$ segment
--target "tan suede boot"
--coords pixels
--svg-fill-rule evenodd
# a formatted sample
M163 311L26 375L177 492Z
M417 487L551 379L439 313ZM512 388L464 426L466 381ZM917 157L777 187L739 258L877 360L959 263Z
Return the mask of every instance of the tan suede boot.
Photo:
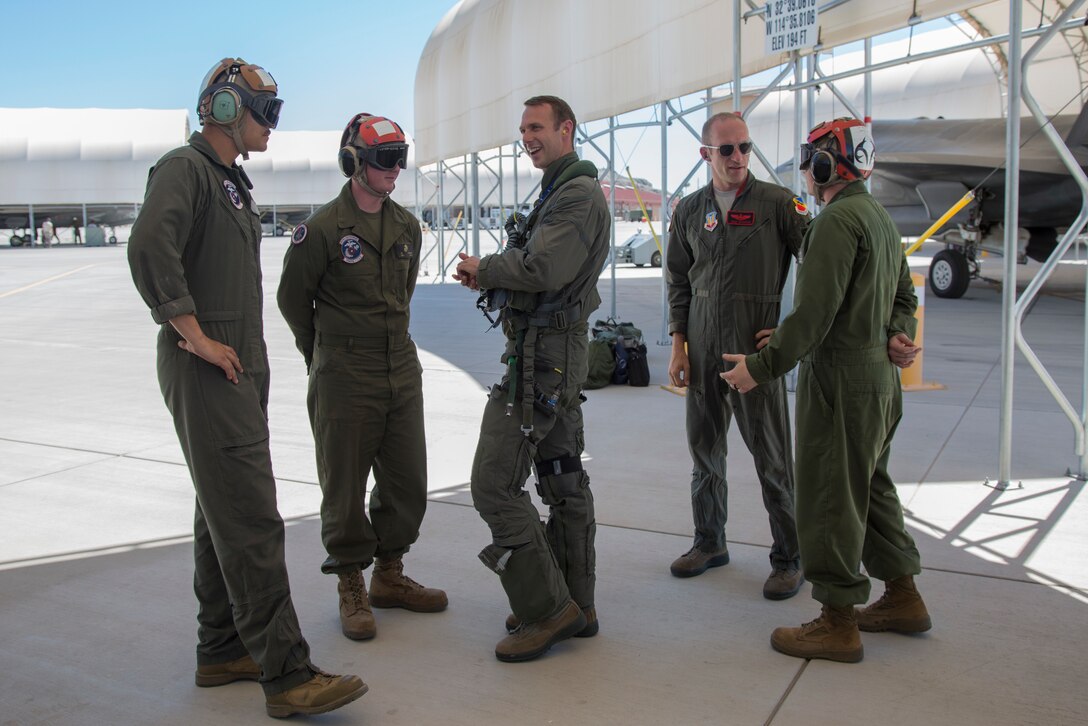
M257 681L261 674L260 666L247 654L237 659L226 663L198 665L195 676L195 684L200 687L212 687L226 684L241 680Z
M340 574L338 586L340 619L343 633L347 638L355 640L367 640L376 636L376 626L369 602L365 585L360 571L357 570L347 574Z
M581 638L587 638L595 636L599 631L599 624L595 607L581 608L586 618L587 624L582 630L574 634L574 637ZM512 633L521 626L521 621L517 616L512 613L507 616L505 623L505 627L508 633Z
M282 693L266 696L266 710L269 716L277 718L285 718L295 714L320 714L336 709L359 698L368 691L368 687L359 677L352 675L334 675L318 670L312 679Z
M850 606L835 608L824 604L820 617L797 628L781 627L774 630L771 637L772 647L779 652L796 657L810 659L817 658L843 662L860 662L863 657L863 647L854 613L854 608Z
M424 587L403 574L403 563L401 557L390 559L376 559L370 585L370 602L374 607L383 608L398 607L417 612L438 612L446 609L448 602L446 593L440 589Z
M573 600L569 600L556 614L537 622L521 624L519 628L498 643L495 650L496 659L506 662L515 662L531 660L547 652L553 644L573 636L586 627L586 618L581 609Z
M866 632L875 632L890 631L907 634L926 632L931 629L932 623L925 604L917 590L911 574L885 582L885 593L874 603L855 612L859 629Z

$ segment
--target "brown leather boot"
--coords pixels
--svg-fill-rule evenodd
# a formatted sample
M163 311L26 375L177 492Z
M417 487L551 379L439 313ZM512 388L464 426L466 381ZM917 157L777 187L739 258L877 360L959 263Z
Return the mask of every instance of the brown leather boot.
M257 681L261 673L260 667L248 653L240 658L224 663L198 665L195 676L195 684L199 687L209 687L218 686L241 680Z
M497 644L495 654L500 661L509 662L527 661L536 658L549 650L551 646L558 642L571 637L586 627L586 618L581 609L573 600L569 600L557 613L548 618L532 623L524 623L516 630Z
M403 574L403 563L401 557L390 559L376 559L370 585L370 602L374 607L383 608L398 607L417 612L438 612L446 609L448 602L447 595L443 590L425 587Z
M591 606L587 608L583 608L582 611L586 618L587 622L586 626L580 631L575 633L573 637L582 638L594 637L599 631L599 624L595 608ZM505 627L508 633L513 633L521 624L520 619L512 613L507 616L505 623Z
M909 575L885 582L885 593L874 603L855 612L859 629L866 632L877 632L890 631L907 634L926 632L931 629L932 623L926 607L913 581L913 576Z
M285 718L295 714L310 715L324 713L338 708L359 698L368 691L368 687L359 677L352 675L334 675L318 670L312 679L282 693L266 696L266 710L269 716L277 718Z
M781 627L774 630L771 637L772 647L779 652L796 657L809 659L818 658L841 662L860 662L863 657L863 646L852 606L834 608L824 604L820 617L797 628Z
M367 640L376 636L376 625L371 609L361 571L356 570L347 574L340 574L338 586L340 619L343 634L350 639L357 640Z

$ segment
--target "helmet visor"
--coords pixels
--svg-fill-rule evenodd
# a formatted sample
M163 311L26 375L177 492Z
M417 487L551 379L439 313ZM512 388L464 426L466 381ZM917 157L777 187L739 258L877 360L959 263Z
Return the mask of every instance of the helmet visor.
M398 167L405 170L408 153L408 144L385 144L367 150L367 163L376 168L388 171Z
M276 98L272 93L261 93L248 96L243 102L250 110L255 119L262 125L271 129L276 128L283 103L282 99Z
M800 145L799 169L802 171L806 171L809 167L816 150L814 144L808 143Z

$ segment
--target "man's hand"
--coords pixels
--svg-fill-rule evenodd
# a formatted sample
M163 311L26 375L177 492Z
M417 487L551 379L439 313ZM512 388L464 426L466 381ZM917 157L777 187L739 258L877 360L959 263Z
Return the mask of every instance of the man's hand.
M690 374L690 362L686 351L682 346L678 348L674 347L671 354L668 369L669 378L672 385L678 388L683 388L689 386Z
M758 352L760 350L766 346L775 330L775 328L768 328L757 331L755 335L756 344L755 347Z
M237 374L244 372L236 351L231 347L202 335L195 339L195 343L188 340L182 340L178 342L179 348L185 350L222 369L228 379L237 385L238 381Z
M921 352L922 348L916 345L910 337L903 333L899 333L888 340L888 354L889 358L893 364L902 369L909 368L914 362L917 355Z
M735 363L734 367L730 370L719 374L722 380L726 381L733 389L741 393L747 393L753 389L758 385L748 371L746 364L746 356L742 354L731 354L727 353L722 355L723 360L728 363Z
M452 275L453 279L459 281L462 285L474 290L478 290L477 273L479 268L480 258L460 252L458 254L460 261L457 265L455 274Z

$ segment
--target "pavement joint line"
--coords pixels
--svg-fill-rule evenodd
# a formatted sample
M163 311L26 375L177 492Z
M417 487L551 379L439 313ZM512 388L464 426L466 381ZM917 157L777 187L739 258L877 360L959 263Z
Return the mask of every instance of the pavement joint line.
M779 711L800 679L810 662L810 659L804 659L791 680L786 689L773 708L770 714L764 724L764 726L769 726L773 721Z
M99 263L94 263L52 276L0 294L0 299L31 289L40 285L60 279L95 266Z

